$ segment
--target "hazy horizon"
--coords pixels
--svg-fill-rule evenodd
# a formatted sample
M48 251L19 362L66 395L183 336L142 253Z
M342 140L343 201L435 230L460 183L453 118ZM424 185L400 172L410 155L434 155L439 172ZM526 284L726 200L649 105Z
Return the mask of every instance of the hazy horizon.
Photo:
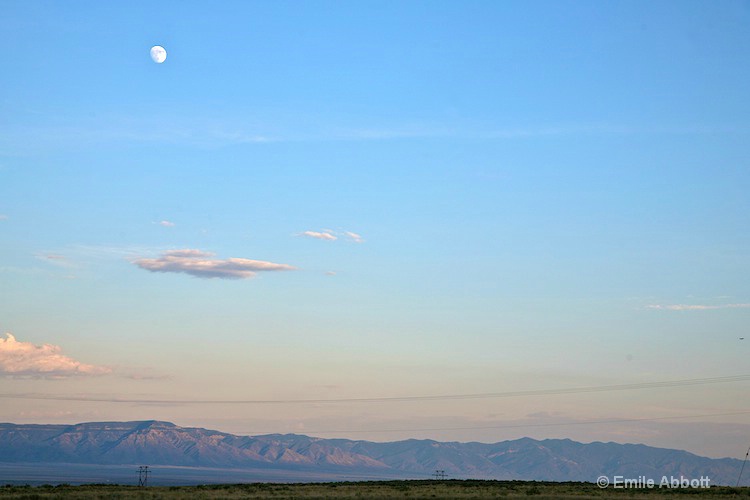
M0 63L4 74L0 97L0 421L19 423L158 420L240 434L289 433L386 441L410 438L491 442L522 437L642 443L710 456L743 458L750 442L750 408L747 403L750 308L750 3L744 0L631 2L284 2L53 2L33 0L0 3ZM162 63L149 52L155 45L167 50Z

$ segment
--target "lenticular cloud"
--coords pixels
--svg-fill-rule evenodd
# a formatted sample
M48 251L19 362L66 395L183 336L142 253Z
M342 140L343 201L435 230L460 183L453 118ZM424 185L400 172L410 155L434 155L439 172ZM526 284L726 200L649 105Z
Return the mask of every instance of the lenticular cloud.
M184 273L203 278L245 279L254 277L258 272L267 271L276 271L295 270L293 266L264 261L241 258L216 259L212 258L214 254L195 249L182 249L165 252L158 258L144 258L135 260L134 264L143 269L154 272L165 272Z
M5 339L0 338L0 375L58 378L86 375L101 375L110 373L112 369L82 363L62 354L59 346L49 344L37 345L27 342L19 342L12 334L7 333Z

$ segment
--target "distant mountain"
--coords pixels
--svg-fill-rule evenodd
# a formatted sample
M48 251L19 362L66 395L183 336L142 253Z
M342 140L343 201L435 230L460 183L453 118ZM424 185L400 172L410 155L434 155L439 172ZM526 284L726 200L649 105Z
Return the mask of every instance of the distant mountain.
M642 476L659 481L662 476L709 477L712 484L735 484L742 464L741 460L704 458L684 451L656 448L643 445L594 442L584 444L565 439L536 440L527 438L490 444L409 440L385 443L339 439L322 439L299 435L240 436L198 428L187 428L161 421L100 422L71 425L30 425L0 424L0 463L52 463L113 465L139 464L227 469L266 469L270 471L325 472L328 477L351 477L359 473L364 477L395 478L428 478L436 470L444 470L450 479L510 479L593 482L600 476L634 478Z

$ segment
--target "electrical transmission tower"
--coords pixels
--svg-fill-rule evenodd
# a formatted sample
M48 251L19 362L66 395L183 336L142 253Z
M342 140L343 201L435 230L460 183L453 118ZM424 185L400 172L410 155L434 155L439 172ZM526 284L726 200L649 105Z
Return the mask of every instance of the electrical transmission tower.
M147 485L148 480L148 476L151 472L148 466L140 466L138 470L139 475L139 479L138 486L141 487L146 487Z
M443 480L447 478L447 475L444 470L436 470L434 474L431 475L437 480Z

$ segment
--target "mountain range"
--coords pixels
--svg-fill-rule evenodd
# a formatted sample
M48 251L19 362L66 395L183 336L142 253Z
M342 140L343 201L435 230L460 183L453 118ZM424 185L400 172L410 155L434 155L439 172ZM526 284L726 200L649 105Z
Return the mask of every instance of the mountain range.
M48 468L56 464L96 464L102 466L118 466L127 464L221 470L254 470L258 479L258 471L267 471L268 477L283 477L289 480L330 480L359 478L398 479L427 479L437 470L444 471L449 479L543 480L548 481L596 481L599 476L633 478L644 476L658 481L664 476L693 478L708 477L712 484L735 485L743 462L732 458L714 459L703 457L684 451L651 447L645 445L596 442L585 444L566 439L537 440L526 438L489 444L474 442L466 443L411 439L384 443L343 439L325 439L293 434L280 435L242 436L199 428L182 427L163 421L140 421L136 422L95 422L70 425L36 425L0 424L0 461L6 465L43 464Z

